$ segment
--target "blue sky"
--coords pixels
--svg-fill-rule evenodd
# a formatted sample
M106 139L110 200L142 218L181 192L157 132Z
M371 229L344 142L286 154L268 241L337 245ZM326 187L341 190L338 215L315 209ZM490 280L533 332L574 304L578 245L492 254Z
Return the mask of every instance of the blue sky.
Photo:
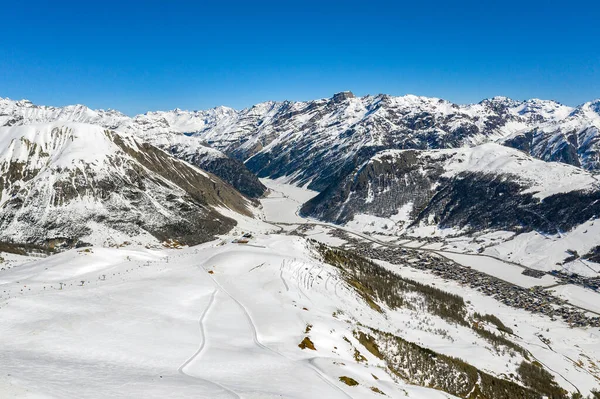
M394 95L413 94L439 97L460 103L476 102L486 97L504 95L518 99L538 97L574 105L600 97L600 43L598 36L600 5L593 1L410 1L223 1L215 2L193 1L48 1L4 2L1 7L3 17L0 26L0 97L26 98L40 104L59 105L82 103L94 108L115 108L129 114L159 109L201 109L224 105L241 108L266 100L304 100L327 97L338 91L350 90L359 95L385 93Z

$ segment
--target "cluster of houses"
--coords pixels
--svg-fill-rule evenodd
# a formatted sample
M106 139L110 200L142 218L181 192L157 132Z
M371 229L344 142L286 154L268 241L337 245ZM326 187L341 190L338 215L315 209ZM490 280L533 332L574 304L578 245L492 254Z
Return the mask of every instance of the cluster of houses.
M536 313L541 313L553 319L562 319L572 326L581 327L591 326L600 328L600 317L590 317L583 311L574 307L567 302L551 294L542 287L523 288L471 268L464 266L433 253L405 248L375 247L369 243L353 240L352 249L365 257L382 260L399 265L404 265L423 270L427 270L444 279L453 280L471 287L485 294L493 297L506 305Z
M541 279L547 273L544 271L534 269L526 268L525 268L522 273L523 275L527 276Z
M560 280L564 284L572 284L579 285L584 287L595 291L600 292L600 277L587 277L581 276L577 274L564 272L564 271L553 270L548 274L550 274Z

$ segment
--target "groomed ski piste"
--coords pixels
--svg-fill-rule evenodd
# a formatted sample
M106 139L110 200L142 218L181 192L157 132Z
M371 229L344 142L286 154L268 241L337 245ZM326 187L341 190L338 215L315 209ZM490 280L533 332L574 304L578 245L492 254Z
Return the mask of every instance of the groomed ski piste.
M339 269L320 260L311 243L302 237L285 235L276 225L249 219L239 220L238 227L227 236L198 246L173 249L139 244L116 248L79 248L40 260L10 258L11 267L0 271L0 397L5 398L187 398L382 398L382 393L391 398L454 398L441 391L408 384L387 371L385 362L366 349L355 336L356 330L372 328L392 333L442 354L462 358L486 373L505 377L514 372L522 359L497 350L467 328L450 323L434 315L407 308L378 312L367 305L341 276ZM462 296L469 301L469 310L497 315L515 330L515 341L555 373L556 382L571 392L579 391L584 395L599 385L600 330L571 328L566 324L500 304L492 298L451 281L442 281L423 271L387 265L401 275ZM278 212L275 206L296 222L298 201L277 199L294 195L294 189L273 183L271 198L263 200L266 216ZM247 245L233 242L244 231L254 234ZM335 244L324 230L314 236ZM298 347L308 337L315 349ZM344 384L342 377L356 381L357 385ZM552 344L543 343L541 335Z

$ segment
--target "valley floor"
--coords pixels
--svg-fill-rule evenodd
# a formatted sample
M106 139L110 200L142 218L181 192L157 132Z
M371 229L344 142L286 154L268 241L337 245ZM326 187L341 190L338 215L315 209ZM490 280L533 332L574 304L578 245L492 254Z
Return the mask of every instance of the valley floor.
M600 293L580 286L565 285L558 279L548 274L538 278L521 274L526 267L536 269L535 264L550 252L551 256L557 256L567 246L573 247L577 237L561 237L554 238L540 236L545 243L537 242L541 247L536 249L535 233L524 234L524 239L520 237L503 242L480 253L475 250L471 238L450 238L432 243L424 239L401 239L392 235L378 234L378 223L383 223L379 218L363 215L362 220L371 222L362 224L350 223L345 227L321 222L315 219L303 218L298 215L299 207L309 199L315 196L316 192L274 180L262 179L263 183L272 191L269 197L263 200L266 219L282 226L288 224L293 228L303 224L311 225L312 229L306 236L334 246L340 245L344 242L332 234L333 230L343 231L363 240L392 247L401 247L439 254L458 263L520 287L527 288L538 286L551 288L563 299L582 309L589 311L591 315L599 315ZM511 260L511 256L500 257L499 248L514 246L518 242L530 240L518 259L521 263ZM575 270L587 275L595 277L600 275L583 265L585 260L573 262L579 264ZM495 233L493 240L499 240L503 234ZM577 236L579 232L575 231L570 235ZM568 269L570 271L575 267L571 265ZM525 252L531 256L526 257ZM559 289L553 288L560 285ZM540 270L548 270L547 267ZM549 251L552 246L556 247Z

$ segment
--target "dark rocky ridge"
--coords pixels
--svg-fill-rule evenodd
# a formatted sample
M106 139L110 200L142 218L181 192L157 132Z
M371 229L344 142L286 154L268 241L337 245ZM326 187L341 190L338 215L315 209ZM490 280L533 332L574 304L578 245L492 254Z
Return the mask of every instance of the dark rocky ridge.
M268 189L260 182L257 176L250 171L242 161L225 156L214 157L199 151L191 151L183 146L178 144L169 146L163 149L167 151L172 155L219 177L219 178L233 186L236 190L250 198L256 199L262 197Z

